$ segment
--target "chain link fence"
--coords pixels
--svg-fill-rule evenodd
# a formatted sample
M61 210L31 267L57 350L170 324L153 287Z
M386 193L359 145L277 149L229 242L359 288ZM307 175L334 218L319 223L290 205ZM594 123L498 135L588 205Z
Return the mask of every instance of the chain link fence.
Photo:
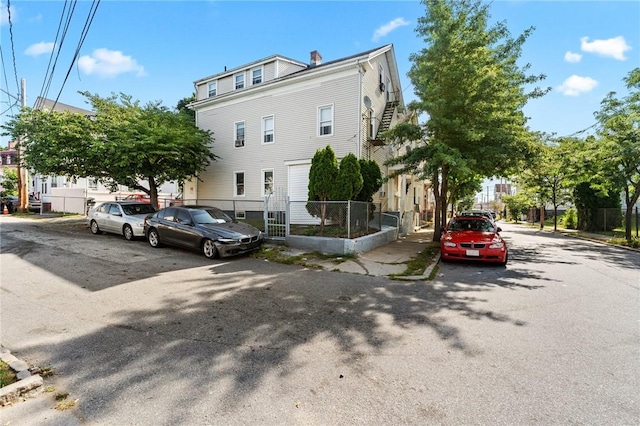
M289 201L289 207L290 214L289 221L290 234L295 235L320 236L352 239L378 231L382 228L382 217L380 213L380 203L375 203L352 201Z

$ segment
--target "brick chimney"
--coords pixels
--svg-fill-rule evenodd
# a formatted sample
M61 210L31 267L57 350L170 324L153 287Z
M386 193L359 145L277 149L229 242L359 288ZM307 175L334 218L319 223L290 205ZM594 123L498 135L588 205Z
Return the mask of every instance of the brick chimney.
M322 57L318 51L314 50L315 51L310 52L310 65L313 67L320 65L321 65L322 61Z

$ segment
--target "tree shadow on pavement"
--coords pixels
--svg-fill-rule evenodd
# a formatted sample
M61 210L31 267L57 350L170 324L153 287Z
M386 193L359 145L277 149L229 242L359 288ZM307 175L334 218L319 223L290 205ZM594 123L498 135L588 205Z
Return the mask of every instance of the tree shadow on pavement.
M326 356L334 357L336 371L353 371L363 367L358 360L368 355L382 354L402 345L407 330L436 336L450 349L472 358L482 349L469 343L451 315L523 326L522 322L503 313L477 308L485 302L478 294L492 291L494 287L443 285L436 283L390 281L384 278L309 270L294 266L275 265L255 259L247 259L248 270L238 270L239 262L209 267L209 273L189 282L193 291L164 298L160 306L145 308L126 307L113 312L103 327L90 333L51 345L35 345L26 349L27 353L42 354L54 369L62 375L70 388L82 398L82 416L97 422L113 419L124 402L169 386L179 390L164 398L158 413L166 425L193 421L184 407L214 399L212 413L240 409L274 375L282 380L316 368L314 358L321 364Z

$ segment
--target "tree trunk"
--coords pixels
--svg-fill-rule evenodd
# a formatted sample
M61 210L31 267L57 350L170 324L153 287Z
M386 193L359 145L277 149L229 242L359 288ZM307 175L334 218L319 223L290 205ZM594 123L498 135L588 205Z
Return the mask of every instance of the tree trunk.
M638 200L640 196L640 192L636 191L636 193L632 198L628 187L628 185L625 189L625 201L626 205L625 220L625 238L628 242L632 240L632 231L631 226L633 215L633 207Z
M441 233L442 227L440 210L441 198L440 200L441 187L438 170L433 173L432 180L432 186L434 195L435 203L433 221L434 219L434 228L433 241L439 241Z

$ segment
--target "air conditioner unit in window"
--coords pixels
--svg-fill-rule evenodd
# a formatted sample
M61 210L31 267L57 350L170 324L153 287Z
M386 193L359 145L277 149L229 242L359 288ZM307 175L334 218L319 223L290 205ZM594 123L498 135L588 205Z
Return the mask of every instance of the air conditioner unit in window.
M244 140L235 140L235 147L243 147L244 145Z

